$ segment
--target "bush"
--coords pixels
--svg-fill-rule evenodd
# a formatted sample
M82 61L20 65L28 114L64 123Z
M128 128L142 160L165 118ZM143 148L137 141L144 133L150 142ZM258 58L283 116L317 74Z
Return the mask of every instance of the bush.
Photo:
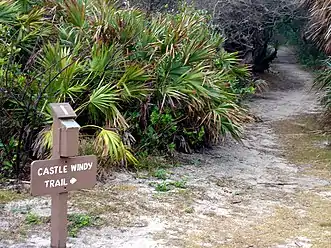
M276 56L277 52L277 44L274 49L270 49L275 33L275 28L279 23L290 20L298 15L299 5L297 1L287 0L239 0L241 1L225 0L221 1L215 0L187 0L183 1L165 0L131 0L130 3L134 6L142 7L149 12L163 11L174 12L180 10L183 3L193 4L198 8L201 13L210 13L210 22L215 30L221 34L225 39L224 48L229 52L238 52L240 57L246 64L250 64L254 72L262 72L269 68L269 65Z
M331 30L330 5L330 1L326 0L303 0L302 3L307 8L309 16L308 21L308 26L307 35L309 39L313 40L318 47L325 51L328 56L331 52L331 42L330 44L331 39L330 34Z
M304 0L302 4L306 7L308 14L308 26L306 34L308 38L312 40L314 45L323 51L323 67L318 73L314 84L314 88L322 93L321 101L325 109L324 122L329 130L331 123L330 121L331 117L331 62L330 58L331 48L331 43L330 34L331 30L330 5L330 1L322 0L317 1L315 0Z
M329 122L331 110L331 63L330 58L325 61L324 65L324 69L320 70L317 74L314 85L314 88L322 93L321 102L323 105L326 111L325 116L327 117L325 121Z
M171 152L175 149L189 151L201 145L217 143L221 138L228 134L237 139L240 139L241 125L247 114L239 105L240 95L237 95L239 83L249 76L248 68L240 64L235 54L225 52L222 48L223 38L209 29L208 18L200 13L188 8L177 14L159 14L151 17L136 9L118 9L109 4L109 1L83 1L79 0L59 1L31 1L16 2L1 0L0 5L0 22L3 37L0 42L0 64L1 124L0 145L5 148L1 150L0 158L10 164L17 175L24 172L31 159L47 157L52 144L51 125L52 120L48 106L49 102L70 102L78 116L77 120L82 126L81 133L91 141L86 149L97 153L106 166L117 164L138 163L132 152ZM7 176L11 173L2 168L1 173Z

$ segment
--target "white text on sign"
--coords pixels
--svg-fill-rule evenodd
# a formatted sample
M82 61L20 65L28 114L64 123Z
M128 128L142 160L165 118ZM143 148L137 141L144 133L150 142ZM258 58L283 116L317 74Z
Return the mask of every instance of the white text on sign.
M39 168L37 172L38 176L53 175L60 174L64 174L68 173L68 169L72 172L88 171L89 169L90 171L93 166L93 162L84 162L86 163L81 163L71 164L70 166L66 165L60 166L56 165L51 167ZM46 188L50 188L66 186L68 185L68 183L65 178L61 178L63 179L51 180L45 180L44 183ZM72 184L76 183L77 179L75 178L71 178L69 182Z
M46 188L50 188L62 186L67 186L68 184L65 178L61 179L55 180L45 180L45 184ZM73 184L77 182L77 179L75 178L71 178L69 182L71 183L69 184Z

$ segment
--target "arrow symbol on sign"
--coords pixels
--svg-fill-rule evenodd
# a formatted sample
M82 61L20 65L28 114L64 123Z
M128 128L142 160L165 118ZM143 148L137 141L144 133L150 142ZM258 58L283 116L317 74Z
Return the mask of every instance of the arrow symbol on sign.
M70 181L71 184L73 184L77 182L77 179L75 178L71 178Z

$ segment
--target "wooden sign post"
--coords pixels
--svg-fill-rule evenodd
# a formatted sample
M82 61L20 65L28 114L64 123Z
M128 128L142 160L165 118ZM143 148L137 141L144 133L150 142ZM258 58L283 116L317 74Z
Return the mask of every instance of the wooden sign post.
M53 143L52 158L49 160L34 161L31 165L31 194L34 196L51 195L52 199L51 212L51 248L65 248L67 236L67 209L68 191L86 188L91 188L96 184L97 164L97 160L96 156L83 156L77 157L79 145L79 125L75 120L76 114L68 103L52 103L51 106L53 117Z

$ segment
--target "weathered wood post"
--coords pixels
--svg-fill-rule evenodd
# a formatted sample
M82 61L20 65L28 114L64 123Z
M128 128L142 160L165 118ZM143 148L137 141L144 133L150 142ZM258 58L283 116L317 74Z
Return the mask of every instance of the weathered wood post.
M80 127L74 120L77 116L69 104L50 104L52 112L53 118L53 140L52 159L59 159L61 156L68 157L67 155L74 157L78 155L79 133L79 129ZM68 192L61 192L63 193L54 194L52 195L51 212L51 248L59 248L66 247L67 233L67 208ZM74 130L70 133L75 133L71 136L72 140L69 140L67 136L68 134L65 129L62 133L63 129L61 125L61 120L70 120L75 126ZM68 154L67 150L65 149L73 145L72 153ZM61 143L64 143L65 141L71 144L63 144L67 147L61 147Z
M96 184L97 162L96 156L85 156L77 157L79 145L79 125L75 120L76 114L68 103L52 103L51 106L53 117L53 143L52 156L50 160L34 161L31 166L31 194L35 196L38 195L51 195L52 199L51 212L51 248L65 248L67 237L67 209L68 191L92 187Z

